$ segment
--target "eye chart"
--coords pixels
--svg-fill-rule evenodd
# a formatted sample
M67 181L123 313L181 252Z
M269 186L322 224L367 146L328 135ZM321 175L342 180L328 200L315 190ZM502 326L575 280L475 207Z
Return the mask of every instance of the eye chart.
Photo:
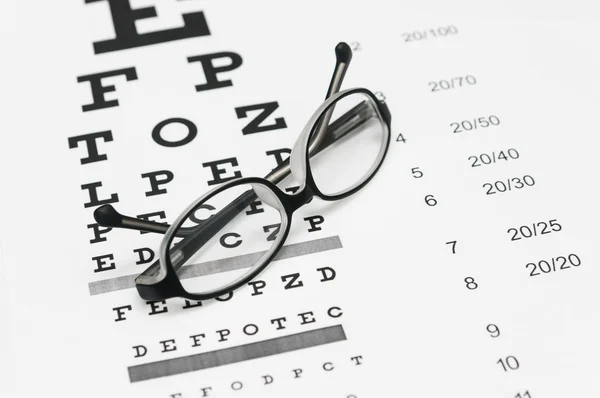
M3 327L0 390L4 396L123 397L335 397L444 396L530 398L598 396L599 276L597 186L600 89L598 8L591 2L557 6L536 1L484 6L474 2L411 4L399 2L246 2L119 0L83 0L72 2L35 2L6 8L17 15L2 28L4 133L0 139L3 198L0 248ZM388 103L392 116L392 143L381 170L361 192L334 204L315 200L294 214L292 230L279 257L252 282L230 294L204 302L175 299L150 303L139 298L131 280L157 258L161 235L100 227L93 218L94 208L108 203L124 214L169 223L193 200L220 183L243 176L264 176L287 158L298 134L324 97L335 61L333 49L342 40L353 48L353 57L343 88L367 87ZM240 235L222 237L221 261L253 253ZM278 232L256 216L268 239ZM294 181L282 187L292 194Z

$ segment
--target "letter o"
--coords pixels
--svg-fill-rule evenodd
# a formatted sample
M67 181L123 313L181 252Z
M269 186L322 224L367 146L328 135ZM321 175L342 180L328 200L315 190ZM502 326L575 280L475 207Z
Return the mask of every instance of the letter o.
M167 119L161 122L155 126L152 132L152 137L156 143L162 146L167 147L177 147L185 145L191 142L197 135L198 130L195 124L187 119L179 118L170 118L172 119ZM168 141L163 138L161 134L164 127L173 123L177 123L182 124L187 127L188 131L186 137L180 140L176 141Z
M222 296L217 297L214 299L221 302L225 302L230 300L233 296L233 292L231 291Z
M238 391L242 389L243 388L243 384L241 382L237 381L231 384L231 388L236 391Z
M248 324L244 326L243 331L246 335L252 336L256 334L258 332L259 328L254 324ZM246 330L250 327L254 328L254 332L252 333L251 333Z

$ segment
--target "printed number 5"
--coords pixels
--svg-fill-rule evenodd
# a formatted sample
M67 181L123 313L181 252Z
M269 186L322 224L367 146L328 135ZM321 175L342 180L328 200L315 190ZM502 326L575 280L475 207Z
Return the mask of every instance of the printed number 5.
M423 172L419 170L419 167L414 167L416 168L412 168L411 171L413 175L414 178L421 178L423 176Z
M483 118L479 118L478 121L481 126L484 127L484 128L489 126L490 125L489 121L487 121L485 117L481 117Z

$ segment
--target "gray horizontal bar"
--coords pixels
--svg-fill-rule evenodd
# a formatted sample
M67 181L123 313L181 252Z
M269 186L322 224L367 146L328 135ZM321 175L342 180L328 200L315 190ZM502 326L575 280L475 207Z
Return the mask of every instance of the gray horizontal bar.
M180 278L190 278L198 276L238 269L251 267L265 252L258 252L191 265L184 267L180 274ZM341 248L342 246L339 236L333 236L324 238L292 244L283 246L273 261L316 253ZM123 276L89 283L89 291L92 296L135 287L134 281L138 274L132 274Z
M198 354L128 367L130 382L136 382L173 375L206 369L293 351L346 340L346 335L341 325L333 326L300 333L244 345Z

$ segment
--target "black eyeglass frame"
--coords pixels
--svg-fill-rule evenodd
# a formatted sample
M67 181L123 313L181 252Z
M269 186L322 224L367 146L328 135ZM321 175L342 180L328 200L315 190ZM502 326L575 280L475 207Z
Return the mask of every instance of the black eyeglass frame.
M196 200L175 220L166 233L160 245L159 262L159 270L158 274L144 281L136 280L136 287L141 297L148 300L163 300L174 297L180 297L196 301L206 300L218 297L237 289L252 280L267 267L283 246L290 230L293 213L305 204L311 201L314 196L326 201L335 201L348 197L363 188L373 178L380 168L387 154L391 138L391 116L386 104L378 100L372 92L364 88L357 88L343 91L334 95L324 102L320 108L311 119L313 123L305 128L299 138L290 157L290 161L293 165L299 144L307 148L302 157L303 168L306 172L304 181L300 181L300 189L293 195L286 194L276 185L267 179L259 177L243 177L223 184L215 188ZM192 211L216 195L230 188L245 184L261 184L273 192L279 200L285 211L278 236L272 247L261 260L261 264L253 270L234 282L208 293L190 293L183 286L172 263L169 250L178 230ZM382 146L381 155L369 174L357 185L342 193L333 195L327 195L323 193L315 182L310 165L310 139L317 129L322 118L340 100L349 95L361 93L371 98L371 104L376 104L376 110L385 125L385 142Z
M391 114L385 102L378 100L371 91L361 88L339 91L352 56L352 50L347 43L341 42L335 48L336 64L327 93L325 102L316 110L299 137L289 158L263 178L253 177L236 179L216 187L192 203L177 219L172 225L126 216L119 213L109 204L98 207L94 213L95 220L102 226L165 234L159 252L159 258L135 278L135 285L140 296L145 300L158 301L174 297L181 297L198 301L214 298L230 292L249 282L265 269L278 253L289 233L293 213L316 196L327 201L339 200L351 195L364 187L378 171L388 151L391 135ZM222 209L195 227L180 227L188 214L206 201L225 190L243 184L256 184L264 187L277 197L282 223L274 245L264 255L251 272L219 289L198 294L187 292L179 279L187 277L184 272L178 276L178 271L189 258L244 209L258 198L256 187L245 192ZM327 195L320 191L311 171L309 159L354 131L373 116L374 111L385 130L384 143L375 162L364 179L340 193ZM347 96L359 93L369 97L329 124L336 103ZM286 194L275 185L291 174L301 183L297 192L292 195ZM174 252L167 256L170 245L175 237L184 238L171 248Z

